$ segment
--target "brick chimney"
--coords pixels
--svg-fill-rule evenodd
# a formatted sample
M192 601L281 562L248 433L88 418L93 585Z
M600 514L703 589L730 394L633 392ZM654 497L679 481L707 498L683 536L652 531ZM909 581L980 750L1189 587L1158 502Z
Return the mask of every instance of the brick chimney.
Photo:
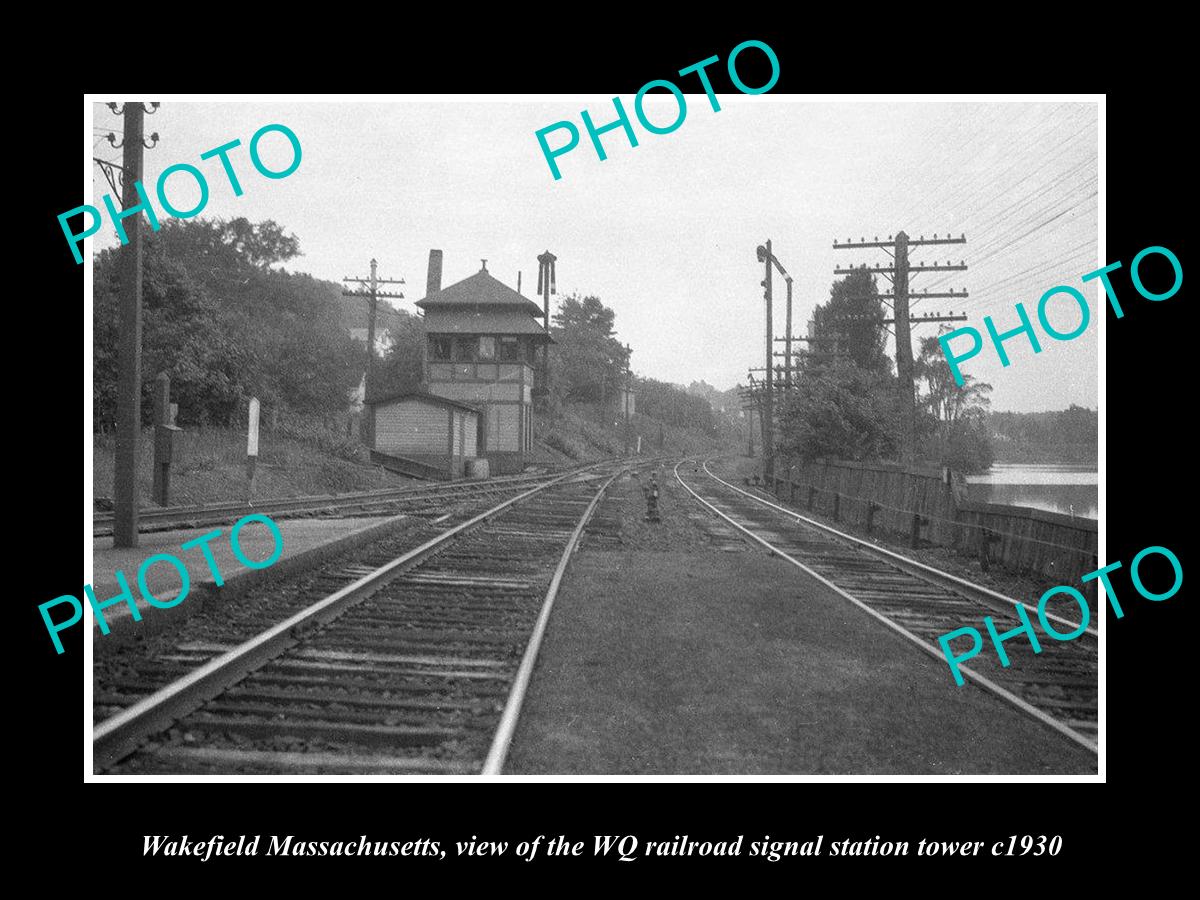
M430 296L439 291L441 287L442 269L443 255L441 250L437 249L431 249L429 255L427 279L426 297Z

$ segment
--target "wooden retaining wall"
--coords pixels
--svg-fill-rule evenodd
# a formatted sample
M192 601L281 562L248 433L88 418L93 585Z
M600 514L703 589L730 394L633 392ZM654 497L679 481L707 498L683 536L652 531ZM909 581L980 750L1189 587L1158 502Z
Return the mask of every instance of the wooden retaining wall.
M988 564L1078 587L1089 598L1095 597L1095 581L1080 586L1081 575L1097 570L1098 534L1097 521L1024 507L969 501L964 477L947 469L821 459L809 465L794 465L778 460L774 493L799 505L878 534L901 536L913 547L937 544L980 559L986 541Z

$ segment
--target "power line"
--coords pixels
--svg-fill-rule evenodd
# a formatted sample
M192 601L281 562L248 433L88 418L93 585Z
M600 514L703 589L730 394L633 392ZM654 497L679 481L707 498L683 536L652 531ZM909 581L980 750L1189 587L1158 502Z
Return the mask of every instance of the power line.
M904 231L899 231L894 238L893 266L868 266L864 264L856 268L835 268L835 275L848 275L858 271L882 274L893 283L894 316L880 323L885 327L890 324L895 325L894 337L897 372L897 383L905 424L903 435L903 457L912 460L916 451L916 418L914 368L911 341L911 326L922 322L965 321L966 315L926 315L915 317L911 315L909 304L909 280L911 275L933 271L961 271L967 268L965 262L955 265L948 260L946 264L923 265L913 268L909 261L909 247L934 246L966 243L965 233L958 237L934 235L928 239L921 235L913 241ZM859 242L833 243L834 250L866 248L886 249L885 243L878 240L868 241L864 238ZM835 322L844 321L845 316L831 320Z

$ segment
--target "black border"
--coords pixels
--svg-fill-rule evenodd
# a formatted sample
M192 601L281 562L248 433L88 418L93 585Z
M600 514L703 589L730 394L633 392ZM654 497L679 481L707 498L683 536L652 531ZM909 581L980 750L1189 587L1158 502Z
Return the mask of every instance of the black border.
M434 838L449 841L471 835L515 841L538 833L591 841L591 835L638 833L642 838L760 836L805 840L818 833L859 838L1005 839L1009 834L1063 834L1065 852L1056 860L992 860L1016 890L1033 878L1095 870L1118 825L1151 827L1158 856L1167 853L1154 811L1131 813L1132 807L1165 802L1191 762L1181 732L1190 720L1187 589L1159 605L1133 598L1127 580L1117 582L1127 617L1108 621L1108 786L920 784L869 791L859 785L471 785L397 785L386 788L272 786L269 799L259 786L235 785L202 792L191 785L120 786L118 797L81 782L81 632L69 633L63 658L49 649L35 603L77 589L79 470L73 414L82 384L69 357L76 344L52 316L30 316L22 334L45 334L49 366L23 366L10 391L14 480L26 492L13 500L31 521L11 535L25 650L15 693L28 703L19 734L22 783L39 786L22 849L61 848L68 831L101 851L106 870L144 875L147 864L180 879L179 861L141 858L142 833L294 833L313 840ZM919 68L883 79L872 37L755 24L703 34L631 28L619 37L596 35L588 42L582 26L550 22L535 26L512 22L512 37L419 32L409 47L376 60L355 60L355 50L321 49L321 63L290 70L280 82L232 71L217 85L211 69L191 79L177 71L142 70L137 81L164 83L172 90L350 90L634 93L641 84L752 38L767 41L778 53L782 77L773 92L868 90L1103 90L1112 80L1069 65L1039 83L1011 84L1020 46L1001 56L984 79L919 77ZM1120 322L1107 313L1108 558L1127 560L1150 543L1170 547L1188 570L1184 524L1190 443L1187 302L1183 291L1162 304L1142 301L1117 277L1126 314ZM1107 172L1108 259L1126 262L1147 245L1169 246L1187 269L1182 215L1188 211L1186 141L1175 132L1183 107L1159 82L1108 93ZM42 260L32 285L16 299L23 308L75 310L82 271L64 253L55 215L78 204L80 93L66 86L34 104L38 178L28 180L34 245ZM648 865L667 875L743 871L756 861L648 860L627 864L582 857L587 866L640 876ZM858 859L885 877L896 866L945 878L945 865L966 869L985 862ZM280 875L362 871L349 860L301 860L260 870ZM246 860L203 864L188 860L187 879L247 871ZM506 860L472 860L471 872L529 865ZM542 860L538 869L571 874L582 861ZM409 874L417 861L392 858L379 873ZM804 873L819 861L794 860L769 870ZM1149 815L1139 825L1116 816Z

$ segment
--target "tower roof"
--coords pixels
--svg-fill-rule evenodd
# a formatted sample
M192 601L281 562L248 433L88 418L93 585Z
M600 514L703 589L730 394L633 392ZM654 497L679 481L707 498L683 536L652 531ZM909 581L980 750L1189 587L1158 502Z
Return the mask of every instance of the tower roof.
M537 340L554 343L544 328L530 316L521 311L508 307L473 308L469 307L448 308L439 306L429 311L424 318L426 332L430 334L470 334L531 335Z
M430 295L414 304L425 310L464 309L468 307L487 307L497 311L501 308L517 308L530 315L541 318L543 310L540 306L496 279L484 268L473 275Z

